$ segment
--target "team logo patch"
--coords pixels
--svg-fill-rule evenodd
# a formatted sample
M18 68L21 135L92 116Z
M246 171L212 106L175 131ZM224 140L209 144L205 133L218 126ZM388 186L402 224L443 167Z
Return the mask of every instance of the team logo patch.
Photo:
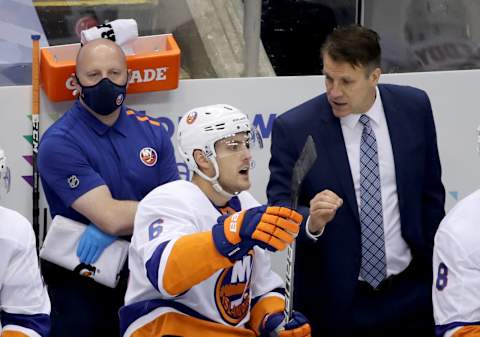
M74 273L76 273L82 276L88 277L91 278L95 275L97 270L94 266L83 263L80 263L79 265L74 268Z
M71 189L78 187L80 182L78 177L75 175L71 175L73 176L68 177L67 181Z
M119 106L123 103L124 99L124 95L123 94L119 94L116 99L116 105Z
M140 160L147 166L154 166L156 163L158 158L157 153L153 148L149 147L144 147L146 148L141 149L140 154L139 152Z
M242 260L238 260L232 267L223 270L217 280L215 288L215 300L218 311L224 321L233 326L238 324L245 318L249 311L250 305L250 289L253 261L253 254L249 253L248 255L244 256Z
M192 111L187 115L186 120L187 124L193 124L197 117L197 113L196 111Z

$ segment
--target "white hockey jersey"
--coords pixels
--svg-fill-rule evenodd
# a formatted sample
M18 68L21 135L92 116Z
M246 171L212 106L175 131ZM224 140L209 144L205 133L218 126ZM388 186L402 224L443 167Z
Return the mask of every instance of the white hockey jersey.
M50 303L47 292L40 275L35 247L35 237L30 223L23 216L12 210L0 206L0 311L1 324L0 329L2 337L15 336L26 336L35 337L48 335L50 326Z
M434 282L433 287L433 302L437 336L473 336L474 332L476 337L480 332L480 190L477 191L460 201L446 216L442 221L436 234L433 261Z
M252 330L244 328L249 319L252 302L271 296L283 299L283 282L279 276L271 270L269 254L256 247L244 258L234 263L223 257L215 250L214 254L228 261L228 265L218 270L204 271L209 267L201 268L188 259L199 261L211 258L207 256L201 257L196 256L195 246L198 242L192 242L191 253L185 251L183 260L179 259L174 273L165 273L167 261L172 258L172 249L177 240L195 233L205 233L205 238L211 237L211 228L222 214L195 184L180 180L157 187L140 202L136 216L129 254L130 277L124 306L120 311L121 329L123 336L158 336L158 333L185 336L181 331L187 331L187 336L202 336L201 329L209 328L208 336L218 336L209 331L225 330L219 336L255 336ZM199 267L198 274L206 273L200 282L179 294L172 294L167 291L165 283L168 276L170 283L175 283L175 277L182 278L182 271ZM258 202L247 192L243 192L230 200L229 207L234 208L229 213L258 206ZM159 331L163 323L162 318L173 314L178 322L178 329ZM205 266L209 266L209 261L205 261Z

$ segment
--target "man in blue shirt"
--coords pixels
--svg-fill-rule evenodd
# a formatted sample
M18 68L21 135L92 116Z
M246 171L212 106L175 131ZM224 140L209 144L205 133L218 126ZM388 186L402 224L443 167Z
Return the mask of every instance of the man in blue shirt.
M165 130L156 119L128 108L123 104L129 76L125 56L119 46L110 40L98 39L83 46L78 53L74 82L80 97L73 105L55 124L50 127L42 138L39 151L39 168L43 186L52 216L60 215L86 224L87 228L79 241L77 253L81 262L89 264L94 263L106 247L118 237L131 234L138 202L155 187L179 178L172 144ZM123 304L127 275L122 275L118 286L113 290L46 261L42 261L42 266L52 302L52 336L103 336L118 336L118 308Z

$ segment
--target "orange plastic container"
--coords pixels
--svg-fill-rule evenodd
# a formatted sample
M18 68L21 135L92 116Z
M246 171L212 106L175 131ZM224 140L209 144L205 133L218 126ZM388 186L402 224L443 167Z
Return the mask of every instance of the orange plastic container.
M178 87L180 68L180 50L175 40L171 34L140 37L130 44L134 53L127 56L127 64L132 73L128 88L128 93L135 93L175 89ZM61 101L74 99L72 92L74 88L71 82L71 74L75 72L75 59L81 44L72 44L41 48L41 69L40 74L43 89L51 101Z

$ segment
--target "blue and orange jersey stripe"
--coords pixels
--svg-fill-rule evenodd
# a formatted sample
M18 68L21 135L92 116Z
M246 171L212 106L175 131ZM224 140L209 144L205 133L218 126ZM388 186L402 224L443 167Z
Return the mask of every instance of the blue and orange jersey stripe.
M137 120L141 122L147 122L155 126L161 126L161 123L158 121L153 119L146 115L139 116L134 110L128 109L126 112L127 115L136 117Z
M28 335L24 333L19 331L9 330L5 330L1 333L1 337L29 337Z
M194 335L199 336L224 337L230 336L235 337L255 337L253 330L221 324L213 321L187 306L176 301L170 300L152 299L154 300L146 300L122 307L119 312L120 320L120 335L126 337L138 337L171 335L178 336L190 336ZM147 317L153 314L154 318L151 320Z
M121 336L128 337L141 337L164 336L168 335L177 336L198 336L221 337L255 337L256 335L254 331L247 328L227 325L215 322L204 317L193 310L180 303L166 300L152 300L150 301L144 301L123 307L120 311L121 332Z
M467 322L455 321L447 324L441 325L436 325L435 330L435 335L438 337L444 337L445 333L459 327L462 327L454 333L451 337L480 337L480 321L474 322Z
M34 314L30 315L26 314L18 314L2 311L0 313L1 321L1 325L4 329L1 333L1 337L17 337L30 336L34 332L41 336L47 336L50 329L50 319L49 315L45 314Z
M473 326L465 326L456 331L455 332L452 336L453 337L480 337L480 327L479 325L475 325Z

